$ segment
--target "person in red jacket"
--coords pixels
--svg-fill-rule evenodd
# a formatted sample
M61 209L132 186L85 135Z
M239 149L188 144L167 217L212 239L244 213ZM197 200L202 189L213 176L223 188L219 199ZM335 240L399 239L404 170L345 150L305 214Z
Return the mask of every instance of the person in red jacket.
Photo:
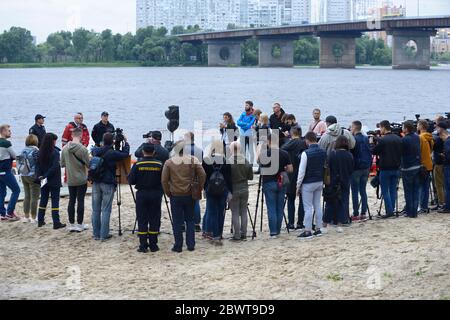
M78 128L82 129L83 133L81 142L85 147L89 147L90 135L89 131L87 127L83 122L83 114L80 112L74 115L74 122L70 122L66 127L62 136L62 146L64 147L68 142L72 141L72 133L73 129Z

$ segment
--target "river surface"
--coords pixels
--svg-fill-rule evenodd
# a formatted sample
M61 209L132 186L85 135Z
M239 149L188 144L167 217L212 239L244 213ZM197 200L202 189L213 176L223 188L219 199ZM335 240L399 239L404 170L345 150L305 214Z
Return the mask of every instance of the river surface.
M273 102L280 102L288 113L294 113L305 131L311 119L311 112L314 107L321 108L324 115L335 114L342 126L348 126L352 120L360 119L367 129L372 128L381 120L401 121L405 119L413 119L417 112L425 117L433 117L438 113L450 112L450 68L436 68L431 71L404 71L387 68L358 68L354 70L306 68L205 68L66 68L44 69L0 69L0 123L11 123L14 136L12 140L16 150L20 149L37 112L46 116L46 130L61 135L66 124L71 121L75 112L83 112L89 129L99 120L102 111L109 111L112 124L124 129L134 150L142 141L142 134L155 129L163 129L164 139L170 138L165 128L167 123L163 112L171 105L180 105L181 121L180 129L193 130L195 121L201 120L203 129L216 133L224 112L231 112L236 118L242 113L244 100L254 100L255 106L270 114Z

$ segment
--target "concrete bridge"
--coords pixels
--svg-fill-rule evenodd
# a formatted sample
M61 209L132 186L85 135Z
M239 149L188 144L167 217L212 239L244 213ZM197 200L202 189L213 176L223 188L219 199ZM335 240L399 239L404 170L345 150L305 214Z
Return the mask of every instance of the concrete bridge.
M208 66L239 66L241 62L241 43L247 39L254 38L259 39L259 67L292 67L294 63L294 47L293 42L303 36L316 36L320 38L320 68L354 68L356 63L356 38L361 37L364 32L384 31L393 36L393 69L430 69L431 47L430 37L435 35L438 28L450 27L450 16L441 16L437 17L403 18L393 18L379 20L288 26L264 28L235 30L178 35L181 42L204 43L208 44ZM415 42L416 51L407 50L409 41Z

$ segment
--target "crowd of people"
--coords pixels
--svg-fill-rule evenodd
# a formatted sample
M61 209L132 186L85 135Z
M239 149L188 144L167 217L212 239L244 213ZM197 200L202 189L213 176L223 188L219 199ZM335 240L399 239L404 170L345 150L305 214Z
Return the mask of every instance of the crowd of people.
M128 181L137 191L135 199L139 242L138 252L158 252L158 237L161 225L161 209L163 197L170 199L170 205L174 239L173 252L182 253L185 241L188 251L195 251L196 232L202 232L202 237L215 245L223 245L225 213L230 208L232 215L232 241L238 242L247 240L249 208L249 182L255 178L253 168L256 163L260 177L259 187L265 199L271 240L280 236L287 206L286 229L299 231L298 238L305 239L322 236L328 232L328 226L336 226L339 233L354 222L366 221L370 213L366 188L375 164L376 172L370 183L381 190L386 212L382 219L388 219L402 215L412 219L436 209L439 213L450 213L450 145L448 120L441 116L436 118L435 128L430 128L430 121L404 121L401 134L393 131L390 121L380 121L378 134L369 136L362 131L363 124L356 119L347 130L332 115L323 120L320 109L313 109L313 119L304 135L295 115L286 113L279 103L275 103L270 116L255 107L252 101L246 101L244 110L235 123L232 113L225 112L219 125L220 139L213 139L208 149L204 150L196 146L194 133L189 132L168 151L161 145L162 133L154 130L145 142L134 152L137 160L129 172ZM16 154L10 141L12 133L9 125L0 125L0 221L21 221L44 226L47 207L50 200L53 229L67 228L70 232L84 232L89 226L84 223L85 201L88 184L92 184L92 231L94 240L105 241L111 239L110 218L118 181L116 173L118 164L130 157L130 147L124 135L118 149L115 128L109 121L109 113L103 112L99 123L95 125L91 133L83 122L83 114L77 113L65 129L61 140L62 150L58 146L58 136L45 130L45 117L38 114L25 142L25 147L20 154ZM61 221L60 195L63 180L69 187L68 226ZM15 209L21 191L13 171L13 161L22 180L24 196L23 218L19 218ZM401 178L406 206L401 211L398 207L398 193ZM430 209L430 189L437 191L437 205ZM202 218L200 202L202 197L206 197L206 207ZM8 206L4 207L7 188L11 190ZM87 150L92 136L94 148ZM354 209L350 213L350 200Z

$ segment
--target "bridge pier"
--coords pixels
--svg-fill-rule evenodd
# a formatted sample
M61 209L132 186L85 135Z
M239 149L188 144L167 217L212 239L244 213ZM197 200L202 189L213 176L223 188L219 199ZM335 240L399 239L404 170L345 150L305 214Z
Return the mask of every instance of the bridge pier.
M293 67L294 63L294 38L259 38L259 67Z
M225 66L241 66L241 41L233 40L211 40L206 42L208 46L208 66L214 67Z
M320 68L355 68L356 64L356 39L360 35L348 34L350 35L342 34L320 34Z
M411 69L430 70L431 66L431 46L430 37L435 35L436 31L410 30L395 30L390 33L393 37L393 69ZM409 43L413 46L408 46Z

